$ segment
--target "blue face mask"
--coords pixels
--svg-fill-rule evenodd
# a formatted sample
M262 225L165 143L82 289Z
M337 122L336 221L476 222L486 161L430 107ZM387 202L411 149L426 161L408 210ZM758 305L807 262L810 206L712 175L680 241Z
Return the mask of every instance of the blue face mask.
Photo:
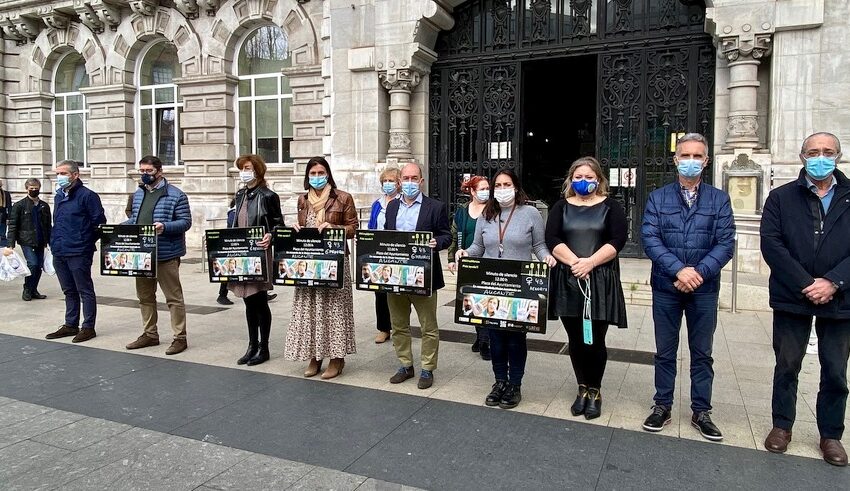
M327 174L322 176L310 176L309 181L310 186L317 190L321 190L328 184L328 180Z
M678 172L682 177L689 178L695 178L701 175L703 167L703 161L695 159L680 159L678 161L677 168Z
M834 158L829 158L825 156L819 156L817 157L812 157L806 158L806 162L805 166L807 174L813 179L818 181L823 180L830 176L836 167L836 162Z
M56 180L57 184L59 188L63 189L67 188L70 184L71 183L70 176L64 175L57 175Z
M594 180L588 180L583 179L576 181L572 181L571 185L573 190L579 195L584 196L590 195L595 192L598 187L598 181Z
M397 187L395 183L391 182L387 182L383 183L382 189L385 195L391 196L396 194L397 192Z
M480 202L486 202L489 198L490 191L488 190L479 190L481 191L476 191L476 199Z
M419 182L402 182L402 192L404 196L410 199L416 198L420 191Z

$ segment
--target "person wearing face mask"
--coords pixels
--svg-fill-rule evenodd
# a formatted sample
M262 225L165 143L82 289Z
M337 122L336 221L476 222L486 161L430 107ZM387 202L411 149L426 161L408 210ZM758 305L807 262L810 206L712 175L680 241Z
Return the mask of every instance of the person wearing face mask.
M541 215L535 207L527 204L528 199L520 184L518 177L509 169L498 171L493 178L493 198L488 201L482 214L482 219L477 221L473 242L468 249L460 249L456 254L458 260L465 256L520 260L527 261L532 260L532 254L552 267L556 266L556 260L550 253L545 241L545 228ZM521 401L521 386L527 358L526 332L490 329L490 345L495 382L485 400L486 405L510 409L516 407ZM499 310L500 303L497 298L488 298L481 316L500 318L505 314Z
M471 198L468 204L459 204L455 212L451 227L452 242L448 249L448 269L454 274L457 269L457 263L455 256L458 250L470 247L473 241L477 220L483 212L486 205L491 197L489 181L483 176L472 176L463 182L460 190ZM471 348L473 352L479 352L482 359L491 360L489 333L488 328L476 326L476 339L473 343Z
M37 290L44 264L44 258L45 248L50 240L52 221L50 207L46 202L40 199L41 182L35 178L30 178L24 183L27 190L27 196L14 204L11 210L8 223L8 247L13 250L16 244L20 245L26 259L31 275L25 278L23 287L22 300L27 301L48 298Z
M98 227L106 222L105 214L99 195L82 184L78 165L75 161L65 160L56 164L55 170L58 189L54 198L53 228L49 243L53 258L54 268L62 290L65 296L65 320L59 329L47 335L47 340L73 336L72 342L76 343L85 342L97 336L95 330L97 309L96 296L91 274L95 243L99 237ZM84 319L80 325L81 303Z
M368 230L383 230L386 220L386 207L392 201L400 197L400 171L394 167L387 167L381 173L379 178L382 188L382 196L373 202L368 225ZM375 292L375 301L376 325L378 332L375 338L375 344L382 344L390 338L391 324L386 292Z
M647 201L641 229L641 239L646 254L651 260L652 310L656 342L654 407L642 426L645 431L657 432L670 422L674 393L680 330L683 312L687 322L690 358L692 424L706 440L722 441L722 434L710 417L712 388L714 375L712 353L713 336L716 328L721 268L731 260L734 247L735 228L729 194L701 181L701 175L708 162L708 143L701 134L687 133L677 141L674 162L678 171L678 180L652 192Z
M286 360L309 361L304 377L312 377L318 374L325 358L331 358L328 367L321 375L321 379L333 379L341 374L345 364L345 357L356 352L354 328L353 298L348 248L346 245L342 288L324 288L296 287L293 299L290 322L286 337L285 356ZM319 232L331 228L343 228L347 239L353 238L358 225L358 218L353 198L350 194L338 189L332 175L329 163L322 157L313 157L307 163L304 179L304 188L308 194L299 196L298 205L298 222L292 226L297 230L304 228L317 228Z
M239 172L239 178L243 186L235 195L235 219L228 228L262 227L266 233L257 245L266 250L266 264L272 265L271 247L273 230L284 225L279 196L267 186L265 178L266 164L261 156L253 154L239 156L234 163ZM246 318L249 340L248 348L244 355L236 361L238 365L254 366L268 361L270 357L269 344L272 317L270 308L268 291L272 289L272 273L270 266L263 281L227 281L228 288L237 298L242 298L246 309Z
M421 366L420 377L417 385L420 390L432 387L434 380L434 371L437 366L439 346L439 334L437 318L438 290L445 286L439 252L449 246L452 239L448 222L448 212L445 204L424 195L421 189L423 180L421 167L415 163L408 163L401 169L402 199L395 200L388 205L385 229L409 232L432 232L432 239L428 242L431 249L432 283L432 294L428 297L406 294L388 294L388 301L392 326L392 340L395 351L401 366L390 379L390 383L398 384L414 377L413 358L411 343L410 319L411 305L415 308L421 327Z
M3 188L3 184L0 180L0 247L6 247L8 243L7 234L7 222L9 218L13 204L11 194Z
M850 239L850 181L845 174L836 168L842 157L840 140L833 134L819 131L803 140L799 158L803 164L797 179L771 191L764 206L761 224L761 252L770 269L769 298L773 314L773 345L775 356L772 402L773 427L764 443L766 450L784 454L791 440L796 410L798 379L814 317L819 346L820 376L816 413L822 455L825 461L836 466L847 466L847 454L840 441L843 435L848 393L846 373L850 341L850 251L847 244Z
M185 234L191 228L192 216L187 196L183 191L167 181L163 174L163 164L158 157L150 155L139 160L139 169L142 183L134 194L131 216L124 224L135 225L153 225L157 235L157 278L135 277L136 290L143 322L143 333L134 341L125 346L130 351L160 344L157 326L158 316L156 294L158 284L164 294L170 314L173 340L165 354L170 356L187 350L186 311L179 269L182 256L186 254Z
M570 412L575 416L583 415L588 420L601 416L601 385L607 361L605 339L609 325L627 328L625 301L620 278L618 254L625 245L627 238L627 223L624 209L618 201L608 196L608 181L598 161L592 157L584 157L574 161L568 170L562 199L555 203L549 214L546 231L547 245L560 263L551 272L549 311L552 317L559 317L568 335L570 358L578 385L578 393Z

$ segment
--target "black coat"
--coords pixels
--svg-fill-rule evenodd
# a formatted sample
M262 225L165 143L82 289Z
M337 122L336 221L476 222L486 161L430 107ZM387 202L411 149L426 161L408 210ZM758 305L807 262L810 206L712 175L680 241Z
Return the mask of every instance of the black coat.
M761 248L764 259L771 269L769 284L770 305L774 310L804 315L811 315L842 319L850 319L850 297L847 292L850 287L850 202L850 180L838 170L833 172L837 182L828 212L824 214L820 199L808 189L805 171L801 170L798 179L773 190L766 199L761 224ZM802 290L813 283L816 277L830 280L839 287L831 302L823 305L816 305L808 300Z
M432 289L435 291L445 286L439 252L447 248L452 240L448 219L448 213L446 204L423 195L417 222L416 231L433 233L433 237L437 243L437 247L432 250ZM386 213L386 221L384 230L396 230L396 221L401 199L392 200L387 206Z
M41 200L41 214L40 218L42 234L42 241L39 245L36 231L32 221L32 215L35 204L28 196L13 204L8 223L7 237L9 242L9 247L14 248L16 244L32 247L45 246L50 243L52 223L52 218L50 208L47 202Z
M235 196L235 208L238 220L238 213L243 204L244 200L248 199L247 224L249 227L258 226L263 226L267 233L273 233L274 228L284 225L284 220L282 215L279 195L265 186L260 186L252 189L243 188L238 191Z

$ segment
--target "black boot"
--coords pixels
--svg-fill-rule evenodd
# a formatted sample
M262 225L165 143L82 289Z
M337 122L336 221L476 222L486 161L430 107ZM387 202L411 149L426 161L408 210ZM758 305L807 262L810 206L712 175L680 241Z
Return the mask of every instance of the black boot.
M491 360L491 352L489 343L485 342L481 342L480 345L480 355L483 360Z
M511 409L516 407L520 402L522 398L521 393L521 386L509 383L507 388L504 393L499 404L499 407L505 409Z
M24 287L22 294L22 300L25 301L31 301L32 299L31 291L28 288Z
M264 363L270 359L270 355L268 347L268 342L260 342L258 351L256 353L247 363L248 366L252 366Z
M585 413L588 400L588 393L587 386L581 383L578 387L578 391L577 396L574 402L571 407L571 412L573 416L577 416L581 415Z
M589 388L587 392L587 404L585 410L585 418L589 420L597 418L601 415L601 408L602 404L600 390L597 388Z
M476 338L471 347L471 350L474 352L479 352L480 348L480 343L478 339Z
M237 360L237 365L243 365L247 363L257 354L258 348L258 343L249 343L248 348L245 354L241 358Z
M490 406L498 406L506 389L508 384L507 381L497 380L492 387L491 392L487 396L485 400L485 405Z
M40 300L41 299L45 299L48 297L47 296L40 293L37 289L33 289L30 294L32 299Z

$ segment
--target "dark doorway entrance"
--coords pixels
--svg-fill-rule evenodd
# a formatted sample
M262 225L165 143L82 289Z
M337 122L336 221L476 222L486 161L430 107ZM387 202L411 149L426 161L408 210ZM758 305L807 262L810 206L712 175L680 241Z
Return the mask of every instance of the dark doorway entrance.
M591 55L523 63L524 72L521 115L522 121L522 182L531 199L544 201L551 207L560 195L566 172L573 161L582 156L592 156L596 153L597 56Z

